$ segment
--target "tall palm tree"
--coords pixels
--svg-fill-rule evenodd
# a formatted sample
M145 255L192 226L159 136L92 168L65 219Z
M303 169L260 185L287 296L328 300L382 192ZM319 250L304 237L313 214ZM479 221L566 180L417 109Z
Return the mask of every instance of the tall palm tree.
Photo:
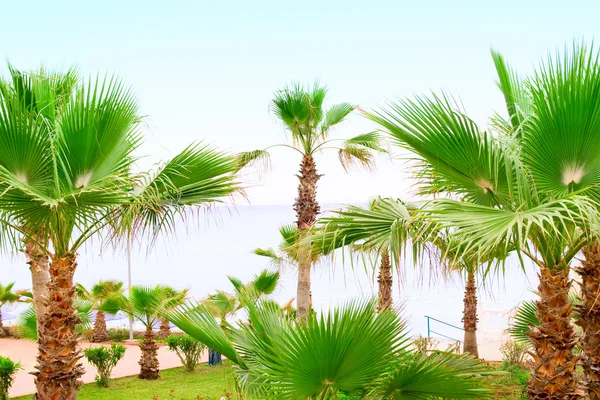
M577 360L573 353L574 331L570 323L572 308L568 296L571 283L569 279L569 263L586 243L598 220L597 206L587 198L573 192L587 188L586 171L580 169L576 153L591 146L570 146L578 141L570 136L572 127L580 127L582 132L590 132L585 125L595 120L573 108L576 103L565 99L584 97L591 90L586 81L596 79L594 58L582 57L582 51L576 50L573 55L560 60L550 60L529 83L532 95L531 116L523 118L522 108L516 107L510 120L518 124L506 134L492 135L482 131L446 96L401 101L381 111L367 114L370 118L379 123L401 146L409 149L422 160L419 177L425 178L422 188L425 193L449 192L461 196L461 201L441 199L432 202L430 216L456 234L463 247L462 252L492 253L508 251L511 246L530 257L539 267L539 289L538 316L542 324L530 333L535 345L534 364L528 390L533 398L577 398L580 394L573 376ZM550 150L573 155L570 164L558 163ZM559 176L547 174L548 162L556 163L562 167ZM562 190L551 190L551 182L562 186ZM591 74L580 74L588 68Z
M240 390L252 398L273 399L320 399L339 398L343 395L354 398L405 399L458 398L463 399L489 397L494 394L481 377L487 374L486 368L470 357L439 353L429 357L413 353L408 348L408 338L404 329L405 324L392 308L376 313L375 302L354 302L330 311L321 316L311 313L300 323L286 319L272 303L260 301L256 303L242 300L248 313L248 321L242 321L224 332L212 315L202 305L190 304L175 310L169 314L170 320L182 330L203 343L221 352L236 365L234 372Z
M414 246L414 255L416 259L421 252L418 247L419 242L414 215L416 207L399 199L385 198L379 198L372 201L368 208L356 206L350 206L345 209L337 211L332 211L332 215L321 218L311 238L317 248L318 253L329 254L334 250L348 245L353 250L373 252L379 256L378 289L378 311L384 310L392 307L392 269L393 265L399 272L400 262L411 239Z
M165 291L165 296L168 300L166 301L165 308L167 310L174 308L184 303L188 295L189 291L188 289L178 290L168 286L163 286L163 290ZM158 339L165 339L171 334L170 325L169 321L165 318L161 318L161 322L158 335L157 334Z
M77 81L68 92L57 91L55 79L43 72L22 74L30 80L32 97L19 97L20 87L6 81L0 82L0 171L0 209L4 225L33 241L50 256L48 297L45 301L46 313L39 318L39 352L36 376L37 398L46 400L56 398L75 399L83 369L79 362L78 335L75 329L78 320L73 304L75 293L73 277L77 264L77 250L91 237L110 226L119 234L126 226L129 232L154 231L169 224L184 205L196 205L219 201L240 189L234 176L241 166L237 159L206 146L190 146L157 171L142 175L133 173L134 155L141 141L137 103L131 92L116 78L97 78L87 82ZM30 112L34 101L38 112Z
M77 296L81 299L90 301L94 309L95 309L109 296L114 293L121 293L123 290L123 282L112 280L107 281L101 281L95 284L90 291L88 290L82 285L80 283L76 284L76 288ZM101 310L97 310L93 327L91 339L92 342L103 342L109 340L105 319L105 313Z
M6 285L0 284L0 337L4 337L5 335L2 318L1 308L8 304L23 301L25 297L29 297L32 295L28 292L23 290L13 290L15 283L13 282Z
M144 338L140 344L141 353L139 378L149 380L158 379L159 375L159 363L157 355L158 347L156 343L156 336L153 330L154 325L161 320L172 304L172 299L169 292L159 285L151 287L135 285L131 287L126 296L121 293L112 293L100 304L98 308L103 311L113 315L118 312L122 312L143 324L145 328Z
M272 146L289 148L300 154L301 158L299 174L297 176L299 180L298 195L293 206L297 219L296 224L303 239L308 234L308 230L313 226L320 211L320 207L316 197L318 181L322 175L317 172L315 156L325 150L337 150L340 161L345 168L354 163L369 167L373 166L373 152L385 152L381 146L378 134L374 132L360 135L347 140L330 139L329 134L331 129L342 122L356 107L348 103L336 104L325 110L323 105L328 90L316 83L312 89L308 89L297 83L276 92L272 104L273 113L283 124L289 133L292 140L292 145L284 144ZM298 316L302 318L306 315L310 301L310 280L311 264L310 249L299 248L298 284L296 300ZM260 159L268 160L269 154L266 149L245 153L245 161Z

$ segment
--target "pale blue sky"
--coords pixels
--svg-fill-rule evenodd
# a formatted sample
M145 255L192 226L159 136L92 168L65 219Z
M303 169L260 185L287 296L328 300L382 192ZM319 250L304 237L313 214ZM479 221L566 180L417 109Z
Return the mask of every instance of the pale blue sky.
M192 141L204 139L231 151L264 147L284 140L282 128L268 111L272 92L292 80L312 82L316 77L330 88L330 104L347 100L368 109L396 97L443 89L461 98L470 115L484 126L493 110L502 110L502 100L496 89L489 47L502 51L513 66L525 74L548 51L578 38L598 38L600 7L599 1L513 1L231 1L32 1L22 2L2 2L2 22L0 26L0 59L8 59L20 69L76 64L85 75L102 71L115 72L135 89L147 120L146 163L164 159ZM326 174L319 187L319 199L324 202L362 202L377 194L407 196L410 190L402 164L382 161L376 174L361 172L345 175L331 154L319 160L320 171ZM247 192L254 204L291 203L295 197L297 160L295 154L279 149L273 158L274 170ZM337 130L334 135L354 135L373 128L358 115ZM0 65L0 73L6 73L5 65Z

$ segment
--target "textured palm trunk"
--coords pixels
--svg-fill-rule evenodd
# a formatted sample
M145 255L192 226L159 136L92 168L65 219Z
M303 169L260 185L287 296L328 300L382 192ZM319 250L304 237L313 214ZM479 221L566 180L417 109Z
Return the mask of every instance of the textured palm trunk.
M157 356L157 352L158 348L156 344L153 330L150 324L146 329L143 341L140 345L142 354L139 362L140 370L139 378L142 379L153 380L159 378L159 364Z
M473 357L478 358L477 329L478 316L477 315L477 296L475 278L473 271L468 271L467 276L467 280L465 288L464 299L463 319L464 339L463 352L471 354Z
M581 364L584 376L582 383L587 392L589 399L600 399L600 248L598 243L595 243L583 249L584 258L580 266L576 271L580 276L580 290L581 304L575 307L577 316L577 324L582 327L583 331L581 341L582 345Z
M78 346L78 335L75 330L76 326L80 321L73 305L76 293L73 283L73 277L76 267L76 256L72 254L62 257L53 256L50 265L50 280L48 286L48 296L46 313L39 318L40 330L40 335L38 339L38 354L36 367L38 371L34 373L37 392L36 399L41 400L72 400L77 398L77 390L81 383L79 379L84 373L83 367L79 362L81 355Z
M314 158L309 154L305 154L302 160L298 177L299 181L298 192L298 196L295 201L294 207L297 217L297 225L300 231L300 239L303 241L308 234L308 230L313 226L320 211L319 205L316 199L316 191L317 183L321 176L317 172ZM312 263L312 256L310 247L305 245L298 250L298 278L297 295L296 299L297 303L297 315L299 319L304 319L310 307L310 278Z
M24 252L31 272L32 280L32 287L33 305L38 317L38 337L40 333L41 324L39 323L40 319L46 312L46 308L48 300L48 284L50 279L49 266L49 258L45 251L33 240L27 240L25 243L25 247Z
M386 251L382 254L381 259L380 268L378 278L378 312L392 307L392 290L393 280L391 272L391 263L390 258L389 251Z
M171 334L170 325L169 321L166 319L162 319L158 335L158 338L162 340L166 339Z
M92 342L103 342L109 340L108 333L105 320L105 313L102 311L97 311L93 329L92 336Z
M528 392L531 400L564 400L581 399L583 392L577 388L574 373L578 359L572 352L577 340L573 326L571 325L572 307L568 296L571 285L568 268L558 270L544 267L539 272L539 299L536 303L538 309L537 316L540 321L540 325L531 329L529 335L534 345L532 375L528 383Z

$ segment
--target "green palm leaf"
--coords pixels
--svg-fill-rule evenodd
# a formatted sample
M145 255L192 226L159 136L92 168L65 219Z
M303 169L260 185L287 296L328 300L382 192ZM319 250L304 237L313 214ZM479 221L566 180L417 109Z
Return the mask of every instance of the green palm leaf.
M393 371L385 375L382 379L378 381L373 391L377 398L389 400L424 400L440 398L453 399L476 399L487 398L493 396L493 391L483 383L479 377L494 374L486 366L468 355L457 355L441 352L437 352L429 356L418 354L405 353L399 356Z
M414 100L401 100L377 112L366 113L367 117L381 125L398 145L411 151L422 163L417 175L422 181L422 192L428 194L442 191L459 194L469 200L477 203L491 205L508 201L508 178L505 156L502 149L488 133L480 131L476 124L458 109L457 105L447 97L433 95L432 98L419 97Z

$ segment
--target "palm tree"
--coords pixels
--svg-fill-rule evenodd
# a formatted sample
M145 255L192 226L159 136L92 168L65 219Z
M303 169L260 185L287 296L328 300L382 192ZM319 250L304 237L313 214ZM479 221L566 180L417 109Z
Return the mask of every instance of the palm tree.
M273 399L321 399L338 398L342 394L354 398L405 399L458 398L462 399L490 397L493 393L481 377L490 372L472 357L438 353L430 357L408 351L408 337L404 329L405 324L392 308L376 313L376 302L354 302L330 311L320 317L310 312L302 324L285 318L270 302L254 302L242 300L249 318L224 332L210 312L200 304L188 304L169 313L169 319L182 330L199 341L221 352L236 365L234 372L239 389L252 398Z
M414 245L414 255L416 259L420 253L414 214L416 210L415 206L398 199L386 198L379 198L372 201L368 208L349 206L345 209L332 212L332 216L321 217L311 238L317 248L317 253L328 254L339 248L349 245L352 250L374 252L379 256L378 291L378 311L384 310L392 307L392 266L400 270L400 261L411 238Z
M528 390L532 398L575 398L580 395L573 376L577 360L573 353L574 331L570 322L572 309L568 296L571 283L569 279L569 265L574 256L585 246L598 220L597 205L575 191L588 187L587 170L581 170L577 151L585 152L592 144L570 147L590 132L588 124L596 120L574 108L587 93L593 93L586 81L597 79L596 60L582 56L585 52L577 50L563 61L551 60L529 83L532 98L530 115L517 106L525 94L513 92L513 101L509 107L510 122L503 124L507 131L495 136L482 131L446 96L401 101L384 110L367 115L380 124L401 146L409 149L421 159L420 177L425 178L421 188L424 193L448 192L461 197L461 201L441 199L432 202L429 216L456 235L457 243L462 243L461 252L483 254L506 253L512 246L533 260L540 268L538 316L542 324L530 333L535 345L534 364ZM553 157L563 151L571 157L570 163L559 162ZM552 177L548 172L549 163L555 164ZM562 186L561 190L552 190L552 185ZM515 75L510 75L513 81L517 82ZM563 168L556 176L556 168Z
M190 290L186 289L180 291L168 286L163 286L163 290L165 291L165 296L168 300L165 306L165 310L171 309L183 304L185 301ZM169 321L165 318L162 318L159 330L157 337L162 340L166 339L171 334Z
M523 85L498 53L493 54L500 79L500 86L505 98L511 121L500 121L500 125L517 132L517 137L527 155L527 161L540 188L550 196L561 196L567 193L576 193L589 188L581 193L596 201L600 201L600 154L595 145L600 137L598 130L598 120L600 101L595 93L600 87L600 63L597 49L576 43L570 53L558 55L529 80L530 85ZM600 356L597 350L598 339L600 335L600 306L597 301L600 290L600 251L597 238L592 237L582 249L583 259L580 266L574 269L580 276L581 302L575 306L577 322L583 329L581 363L584 374L584 384L591 399L600 399Z
M141 353L139 378L152 380L159 378L159 362L157 356L158 347L156 343L156 337L153 330L154 325L163 318L168 309L173 309L173 299L169 290L165 290L164 286L158 285L153 287L141 286L132 286L128 292L127 296L117 292L110 294L97 308L112 315L118 312L122 312L143 324L145 328L145 332L143 340L140 344Z
M308 230L313 226L320 211L320 207L316 197L318 181L322 175L317 172L315 155L324 150L337 150L340 161L346 170L353 162L368 167L373 167L373 152L386 152L381 146L378 133L366 133L347 140L329 139L330 129L342 122L356 107L348 103L343 103L331 106L328 110L324 110L323 104L328 90L316 83L312 89L308 89L297 83L276 92L272 104L273 113L283 124L291 136L292 145L284 144L272 146L289 148L299 153L301 157L299 176L298 195L294 204L297 219L296 224L302 238L308 235ZM311 260L309 249L299 248L298 284L296 300L298 316L303 319L309 309ZM261 158L268 161L269 154L266 149L244 153L243 161L247 162Z
M27 214L19 216L18 222L22 229L21 240L24 244L23 251L32 276L32 290L33 304L39 315L44 315L48 298L49 266L49 258L44 244L48 241L43 229L35 226L34 221L27 221ZM34 93L35 78L30 74L23 73L9 64L8 68L10 77L9 81L0 81L0 102L3 102L4 112L13 113L18 113L20 119L34 119L42 117L49 111L45 109L47 104L39 93ZM45 88L53 98L53 106L58 114L65 107L79 79L79 75L76 69L72 68L64 73L53 72L41 69L38 74L47 78ZM4 129L11 129L9 125L5 125Z
M114 293L121 293L123 290L123 282L111 280L109 281L101 281L95 284L89 292L83 285L78 283L76 286L77 296L81 299L91 301L95 310L108 296ZM105 319L105 313L101 310L97 310L95 317L94 325L91 338L91 342L103 342L109 340Z
M13 282L6 285L0 284L0 337L4 337L5 335L2 318L1 308L8 304L23 301L23 297L29 297L32 295L28 292L23 290L17 291L13 290L15 283Z
M74 400L83 370L79 362L78 335L75 329L78 320L73 304L75 297L73 277L77 264L77 250L91 237L109 227L118 235L125 231L134 233L156 231L172 222L176 214L183 212L183 206L212 203L231 195L239 189L235 176L241 165L238 159L203 145L190 146L157 171L146 174L133 174L134 154L141 142L137 104L131 92L115 78L98 78L84 84L79 80L66 91L57 91L55 78L43 72L20 74L30 80L32 97L19 95L20 86L4 81L0 83L0 185L0 211L6 232L16 231L50 255L48 298L44 300L47 312L39 318L39 351L36 378L37 396L41 399L62 398Z
M275 271L263 270L260 274L256 275L250 282L244 284L238 279L234 277L228 277L235 289L235 294L219 290L202 301L203 306L215 317L219 319L221 329L225 331L229 328L228 318L236 314L243 306L242 298L246 298L249 301L257 301L267 295L273 293L279 281L279 272ZM211 348L209 351L209 365L215 365L221 363L221 354Z

